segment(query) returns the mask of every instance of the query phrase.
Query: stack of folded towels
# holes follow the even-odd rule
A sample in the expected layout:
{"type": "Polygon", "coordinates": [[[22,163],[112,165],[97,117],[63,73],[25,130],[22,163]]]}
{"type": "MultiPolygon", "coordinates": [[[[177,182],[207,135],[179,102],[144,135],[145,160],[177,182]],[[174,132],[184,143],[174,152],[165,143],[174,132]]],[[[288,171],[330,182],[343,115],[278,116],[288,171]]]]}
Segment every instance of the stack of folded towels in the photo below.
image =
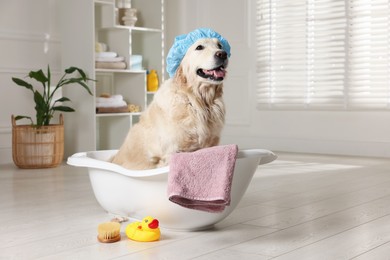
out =
{"type": "Polygon", "coordinates": [[[95,67],[101,69],[126,69],[127,65],[126,66],[125,58],[120,56],[115,52],[107,51],[108,48],[106,44],[102,43],[96,43],[95,50],[95,67]]]}
{"type": "Polygon", "coordinates": [[[96,98],[96,112],[99,113],[116,113],[129,112],[127,103],[123,100],[123,96],[121,95],[113,95],[111,96],[106,94],[96,98]]]}

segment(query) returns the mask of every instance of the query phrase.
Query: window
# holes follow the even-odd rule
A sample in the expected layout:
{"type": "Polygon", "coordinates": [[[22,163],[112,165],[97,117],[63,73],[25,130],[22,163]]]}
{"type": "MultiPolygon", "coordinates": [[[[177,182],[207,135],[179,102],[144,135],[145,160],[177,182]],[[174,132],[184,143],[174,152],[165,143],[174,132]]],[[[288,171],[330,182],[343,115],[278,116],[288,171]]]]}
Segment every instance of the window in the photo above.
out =
{"type": "Polygon", "coordinates": [[[273,109],[283,108],[312,109],[390,109],[390,4],[385,0],[257,0],[256,18],[257,66],[257,104],[260,109],[268,108],[273,109]]]}

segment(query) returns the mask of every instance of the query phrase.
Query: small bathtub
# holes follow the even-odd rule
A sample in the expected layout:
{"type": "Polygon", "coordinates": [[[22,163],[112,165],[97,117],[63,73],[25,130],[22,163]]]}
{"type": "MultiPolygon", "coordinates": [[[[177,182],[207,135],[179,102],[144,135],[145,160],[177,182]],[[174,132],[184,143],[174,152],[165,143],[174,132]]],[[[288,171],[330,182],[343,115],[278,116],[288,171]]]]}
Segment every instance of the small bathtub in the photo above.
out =
{"type": "Polygon", "coordinates": [[[231,203],[222,213],[212,213],[184,208],[176,204],[169,201],[167,194],[167,178],[169,171],[169,166],[150,170],[135,171],[129,170],[107,161],[118,151],[113,150],[86,152],[75,154],[68,158],[67,162],[69,165],[88,168],[91,184],[96,198],[100,205],[109,213],[115,216],[129,217],[131,219],[140,220],[144,217],[150,215],[159,220],[161,227],[169,229],[190,231],[208,229],[229,215],[237,206],[244,194],[258,166],[259,165],[269,163],[276,159],[276,155],[270,151],[258,149],[253,149],[249,150],[239,150],[237,158],[233,178],[231,193],[231,203]]]}

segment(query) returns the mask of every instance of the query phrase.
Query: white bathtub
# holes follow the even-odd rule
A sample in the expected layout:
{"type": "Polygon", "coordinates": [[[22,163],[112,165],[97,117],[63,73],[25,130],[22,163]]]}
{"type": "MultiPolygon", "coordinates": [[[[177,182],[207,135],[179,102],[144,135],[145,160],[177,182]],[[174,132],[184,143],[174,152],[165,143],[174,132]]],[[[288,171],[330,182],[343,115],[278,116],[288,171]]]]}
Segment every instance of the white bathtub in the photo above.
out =
{"type": "Polygon", "coordinates": [[[134,171],[128,170],[120,166],[106,161],[115,154],[117,150],[98,151],[79,153],[75,154],[68,158],[67,162],[69,165],[88,168],[91,183],[96,199],[105,210],[109,213],[116,216],[124,216],[134,219],[140,220],[144,217],[150,215],[159,220],[161,227],[176,230],[200,230],[209,228],[229,215],[235,208],[244,194],[259,164],[265,164],[271,162],[276,159],[276,155],[270,151],[258,149],[253,149],[249,150],[239,150],[234,172],[231,193],[231,204],[221,213],[212,213],[184,208],[176,204],[169,201],[167,195],[167,178],[169,171],[169,166],[152,170],[134,171]]]}

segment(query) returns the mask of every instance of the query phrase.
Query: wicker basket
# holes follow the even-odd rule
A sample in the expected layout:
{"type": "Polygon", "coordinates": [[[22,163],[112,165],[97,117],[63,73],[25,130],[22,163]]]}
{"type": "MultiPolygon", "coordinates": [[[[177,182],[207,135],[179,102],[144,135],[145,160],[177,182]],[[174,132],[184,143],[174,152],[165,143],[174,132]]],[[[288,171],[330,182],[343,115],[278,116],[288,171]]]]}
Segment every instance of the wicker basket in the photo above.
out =
{"type": "Polygon", "coordinates": [[[27,169],[56,167],[63,161],[64,153],[64,126],[63,117],[61,113],[60,118],[60,124],[55,124],[47,126],[37,127],[30,125],[16,125],[15,119],[12,114],[12,153],[13,161],[17,167],[27,169]]]}

